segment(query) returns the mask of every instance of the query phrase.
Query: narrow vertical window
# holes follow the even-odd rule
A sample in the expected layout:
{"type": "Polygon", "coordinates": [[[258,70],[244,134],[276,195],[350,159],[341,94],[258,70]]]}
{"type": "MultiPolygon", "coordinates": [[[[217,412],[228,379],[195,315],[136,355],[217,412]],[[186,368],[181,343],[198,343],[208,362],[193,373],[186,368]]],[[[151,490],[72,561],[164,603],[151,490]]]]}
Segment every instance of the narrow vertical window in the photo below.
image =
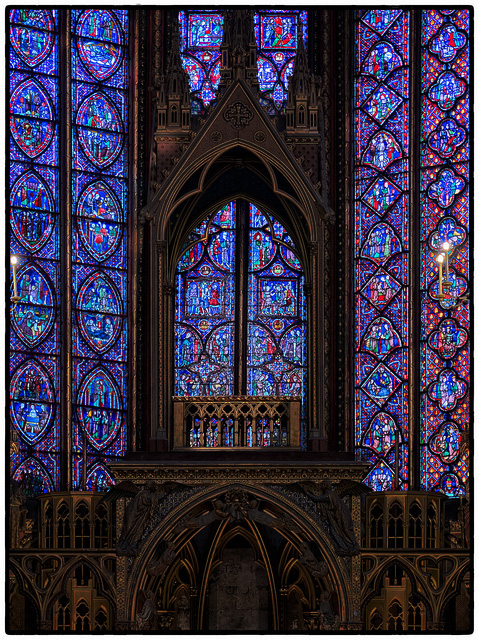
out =
{"type": "Polygon", "coordinates": [[[72,10],[71,58],[72,62],[72,129],[73,277],[73,364],[74,423],[73,438],[74,463],[73,480],[75,487],[81,486],[82,447],[87,446],[87,487],[92,488],[109,484],[113,481],[103,463],[123,453],[126,447],[127,342],[127,262],[128,162],[128,10],[72,10]]]}
{"type": "Polygon", "coordinates": [[[435,10],[422,11],[421,196],[421,291],[422,295],[421,376],[422,385],[421,426],[421,473],[422,489],[439,490],[450,496],[463,496],[469,472],[467,458],[461,454],[461,443],[469,422],[469,402],[468,395],[470,362],[469,341],[470,322],[468,301],[464,297],[469,287],[469,79],[469,10],[435,10]]]}
{"type": "Polygon", "coordinates": [[[18,432],[20,449],[12,458],[13,476],[20,482],[28,495],[59,489],[59,461],[60,439],[59,408],[60,381],[59,368],[60,341],[59,298],[60,283],[59,252],[59,83],[58,11],[54,10],[30,9],[10,10],[9,78],[10,136],[9,140],[10,162],[10,252],[17,263],[11,286],[11,297],[16,292],[19,302],[10,306],[10,407],[12,428],[18,432]]]}
{"type": "Polygon", "coordinates": [[[354,217],[355,257],[354,277],[355,293],[355,434],[358,457],[371,463],[371,470],[364,481],[376,490],[406,489],[408,480],[407,454],[408,426],[407,342],[408,338],[408,289],[409,127],[409,12],[396,9],[361,10],[357,16],[355,35],[354,125],[354,217]],[[399,464],[399,486],[393,486],[395,464],[399,464]],[[396,437],[400,443],[400,455],[397,463],[394,454],[396,437]]]}

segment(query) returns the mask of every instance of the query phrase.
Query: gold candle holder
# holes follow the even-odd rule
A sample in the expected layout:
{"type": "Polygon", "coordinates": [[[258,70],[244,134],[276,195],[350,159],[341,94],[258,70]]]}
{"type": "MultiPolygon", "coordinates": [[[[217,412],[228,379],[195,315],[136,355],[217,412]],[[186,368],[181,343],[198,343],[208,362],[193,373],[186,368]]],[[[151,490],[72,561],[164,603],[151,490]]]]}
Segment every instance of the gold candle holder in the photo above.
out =
{"type": "Polygon", "coordinates": [[[445,259],[445,281],[443,285],[444,290],[446,291],[450,288],[452,284],[449,279],[449,253],[451,246],[449,242],[445,241],[442,246],[444,251],[445,259]]]}
{"type": "Polygon", "coordinates": [[[439,277],[438,298],[439,300],[443,300],[445,296],[443,290],[443,268],[444,256],[443,254],[439,254],[436,258],[437,263],[438,261],[439,269],[439,277]]]}
{"type": "Polygon", "coordinates": [[[14,290],[13,295],[11,298],[11,301],[15,307],[18,302],[19,302],[20,298],[18,294],[17,282],[16,271],[16,267],[18,263],[18,258],[14,255],[12,255],[10,261],[12,266],[13,276],[13,286],[14,290]]]}

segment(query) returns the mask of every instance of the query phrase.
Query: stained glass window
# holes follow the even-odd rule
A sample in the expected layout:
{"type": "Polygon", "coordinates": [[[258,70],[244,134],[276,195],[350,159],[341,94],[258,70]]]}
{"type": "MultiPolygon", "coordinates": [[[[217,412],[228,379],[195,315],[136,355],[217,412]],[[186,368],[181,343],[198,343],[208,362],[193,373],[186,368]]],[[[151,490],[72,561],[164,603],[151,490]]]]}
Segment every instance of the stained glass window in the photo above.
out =
{"type": "Polygon", "coordinates": [[[202,112],[203,105],[208,107],[215,98],[215,94],[219,84],[221,63],[220,56],[220,48],[223,37],[223,16],[221,12],[203,10],[201,11],[180,11],[179,15],[180,29],[180,48],[183,65],[189,76],[192,95],[192,113],[197,114],[202,112]]]}
{"type": "MultiPolygon", "coordinates": [[[[74,483],[79,487],[84,434],[88,443],[87,476],[90,483],[100,475],[99,464],[124,452],[126,446],[127,340],[126,306],[127,298],[127,242],[126,223],[128,211],[128,147],[126,138],[128,122],[128,71],[127,56],[128,34],[128,10],[72,10],[72,45],[73,191],[73,274],[74,323],[73,327],[74,399],[74,483]]],[[[103,476],[108,473],[103,466],[103,476]]]]}
{"type": "Polygon", "coordinates": [[[450,496],[464,495],[468,469],[467,453],[460,450],[469,421],[469,402],[468,398],[470,361],[469,344],[469,303],[461,297],[468,291],[469,161],[469,10],[435,10],[422,11],[421,194],[421,327],[421,377],[422,385],[421,430],[421,467],[422,489],[439,490],[450,496]],[[437,258],[441,253],[444,261],[441,282],[437,258]]]}
{"type": "MultiPolygon", "coordinates": [[[[258,50],[257,62],[259,83],[262,94],[260,102],[268,107],[273,114],[284,109],[286,103],[288,82],[294,68],[294,63],[301,25],[304,45],[307,45],[307,11],[291,10],[261,10],[254,14],[255,33],[258,50]]],[[[192,101],[192,114],[199,114],[215,100],[217,89],[219,85],[221,68],[220,47],[223,40],[223,12],[204,10],[187,10],[179,12],[180,34],[180,48],[183,65],[189,76],[192,101]]]]}
{"type": "Polygon", "coordinates": [[[232,395],[234,387],[234,335],[235,301],[234,279],[235,269],[236,208],[234,201],[226,206],[205,225],[195,230],[177,267],[176,328],[176,394],[189,396],[232,395]]]}
{"type": "Polygon", "coordinates": [[[283,111],[286,103],[289,78],[293,72],[295,58],[301,27],[304,46],[307,46],[307,12],[296,10],[262,10],[255,13],[255,30],[258,53],[257,59],[259,84],[262,95],[260,102],[268,107],[271,113],[283,111]]]}
{"type": "Polygon", "coordinates": [[[408,481],[407,449],[408,433],[408,385],[407,381],[408,361],[408,265],[409,147],[409,12],[396,9],[371,9],[358,12],[355,30],[354,133],[354,186],[355,264],[355,390],[356,442],[358,457],[372,466],[365,480],[374,490],[406,489],[408,481]],[[394,486],[395,465],[399,465],[399,486],[394,486]],[[399,438],[399,460],[395,460],[395,443],[399,438]]]}
{"type": "MultiPolygon", "coordinates": [[[[268,396],[297,396],[301,398],[304,413],[306,398],[306,306],[302,268],[292,240],[283,226],[253,205],[239,201],[231,202],[196,228],[185,245],[177,268],[176,283],[175,364],[175,394],[181,396],[210,396],[233,395],[268,396]],[[244,307],[239,303],[241,286],[247,286],[246,336],[242,335],[244,323],[240,318],[244,307]],[[244,262],[237,258],[239,250],[247,244],[248,260],[244,262]],[[246,362],[245,377],[238,371],[239,361],[246,362]]],[[[269,424],[263,431],[262,446],[270,446],[269,424]]],[[[211,425],[212,432],[207,440],[209,446],[216,446],[217,440],[211,425]]],[[[190,438],[192,446],[200,446],[194,427],[190,438]]],[[[252,446],[251,436],[247,445],[252,446]]]]}
{"type": "Polygon", "coordinates": [[[88,447],[87,487],[104,487],[113,481],[103,462],[125,451],[126,343],[126,313],[128,170],[126,135],[128,122],[128,11],[15,9],[10,12],[10,189],[11,253],[17,257],[18,304],[11,307],[11,370],[10,387],[12,427],[19,433],[19,453],[12,456],[13,474],[30,493],[59,489],[61,448],[60,410],[66,377],[60,374],[60,359],[67,352],[62,332],[66,325],[60,318],[60,292],[66,286],[59,265],[71,252],[73,271],[73,394],[74,398],[73,459],[65,462],[73,467],[72,488],[79,488],[84,432],[88,447]],[[71,19],[71,73],[59,73],[59,22],[65,31],[71,19]],[[60,218],[71,200],[73,221],[70,247],[60,236],[60,218]],[[72,97],[67,109],[58,109],[61,96],[72,97]],[[72,160],[72,179],[70,184],[66,173],[70,156],[72,160]],[[67,133],[60,141],[59,131],[67,133]]]}
{"type": "Polygon", "coordinates": [[[58,11],[35,9],[10,10],[10,223],[10,252],[17,257],[16,276],[19,300],[16,306],[11,305],[10,407],[12,428],[18,432],[19,451],[11,460],[13,477],[20,481],[29,495],[60,488],[60,431],[59,398],[60,340],[59,295],[60,276],[59,263],[59,140],[58,11]]]}

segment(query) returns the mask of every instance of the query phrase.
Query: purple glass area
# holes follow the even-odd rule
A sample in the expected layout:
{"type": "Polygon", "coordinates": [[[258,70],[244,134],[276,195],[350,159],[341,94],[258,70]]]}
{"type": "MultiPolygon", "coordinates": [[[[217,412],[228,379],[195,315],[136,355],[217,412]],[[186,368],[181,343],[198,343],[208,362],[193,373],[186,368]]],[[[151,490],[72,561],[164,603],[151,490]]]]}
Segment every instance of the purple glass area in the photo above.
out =
{"type": "Polygon", "coordinates": [[[72,11],[72,42],[73,198],[73,370],[74,418],[73,441],[73,481],[76,488],[82,485],[82,450],[87,447],[87,487],[105,487],[113,482],[103,463],[122,455],[126,448],[127,375],[128,352],[127,341],[127,224],[129,207],[128,190],[129,167],[128,158],[128,70],[129,20],[127,10],[99,9],[76,10],[72,11]]]}
{"type": "Polygon", "coordinates": [[[12,269],[10,295],[17,294],[19,303],[10,306],[10,428],[16,432],[18,449],[11,457],[11,473],[29,497],[59,488],[60,476],[60,343],[59,293],[61,285],[59,263],[59,119],[58,14],[56,10],[31,8],[10,10],[9,85],[10,158],[9,193],[10,215],[10,254],[16,257],[15,290],[12,269]]]}
{"type": "Polygon", "coordinates": [[[364,481],[375,490],[408,489],[408,350],[409,210],[409,72],[410,12],[401,10],[375,9],[357,11],[355,31],[354,129],[354,280],[355,300],[354,333],[355,367],[355,434],[357,458],[370,463],[370,470],[364,481]],[[395,469],[399,466],[399,486],[394,485],[395,469]],[[399,439],[399,460],[395,456],[395,444],[399,439]]]}
{"type": "Polygon", "coordinates": [[[440,491],[451,497],[464,496],[469,476],[469,430],[470,420],[469,387],[470,383],[469,302],[466,298],[469,288],[469,156],[470,114],[469,92],[470,72],[469,49],[470,15],[467,9],[444,11],[432,9],[422,11],[421,177],[421,398],[420,464],[422,488],[429,491],[440,491]],[[440,284],[437,258],[442,252],[445,263],[440,284]]]}

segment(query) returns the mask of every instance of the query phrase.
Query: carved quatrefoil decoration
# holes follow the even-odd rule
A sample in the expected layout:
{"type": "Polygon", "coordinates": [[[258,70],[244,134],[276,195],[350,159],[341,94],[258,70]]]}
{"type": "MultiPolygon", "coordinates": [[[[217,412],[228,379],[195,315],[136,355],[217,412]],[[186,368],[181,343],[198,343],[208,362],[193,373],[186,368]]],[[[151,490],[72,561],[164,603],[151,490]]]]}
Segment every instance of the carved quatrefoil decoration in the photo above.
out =
{"type": "Polygon", "coordinates": [[[229,105],[227,109],[224,113],[224,117],[227,122],[235,129],[242,129],[251,121],[253,117],[253,113],[242,102],[238,101],[234,103],[229,105]]]}

